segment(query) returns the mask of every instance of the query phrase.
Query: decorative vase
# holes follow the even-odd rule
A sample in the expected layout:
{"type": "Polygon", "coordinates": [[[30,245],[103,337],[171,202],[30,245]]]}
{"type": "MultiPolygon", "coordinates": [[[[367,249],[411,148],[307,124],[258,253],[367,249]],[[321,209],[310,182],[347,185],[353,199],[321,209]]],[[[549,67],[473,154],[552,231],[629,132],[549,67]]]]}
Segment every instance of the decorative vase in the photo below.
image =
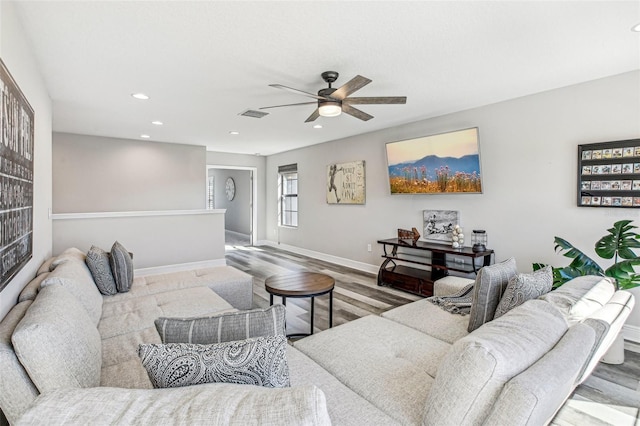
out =
{"type": "Polygon", "coordinates": [[[464,247],[464,235],[463,230],[459,225],[455,225],[452,232],[452,248],[458,249],[464,247]]]}

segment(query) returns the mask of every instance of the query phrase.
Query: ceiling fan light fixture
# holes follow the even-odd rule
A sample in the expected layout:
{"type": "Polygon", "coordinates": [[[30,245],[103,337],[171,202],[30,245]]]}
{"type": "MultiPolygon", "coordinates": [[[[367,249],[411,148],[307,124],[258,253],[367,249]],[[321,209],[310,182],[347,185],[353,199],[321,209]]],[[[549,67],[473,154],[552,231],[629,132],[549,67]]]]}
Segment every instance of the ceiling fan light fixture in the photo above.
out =
{"type": "Polygon", "coordinates": [[[319,101],[319,105],[318,110],[320,116],[327,117],[334,117],[339,116],[342,112],[341,106],[339,102],[327,101],[319,101]]]}

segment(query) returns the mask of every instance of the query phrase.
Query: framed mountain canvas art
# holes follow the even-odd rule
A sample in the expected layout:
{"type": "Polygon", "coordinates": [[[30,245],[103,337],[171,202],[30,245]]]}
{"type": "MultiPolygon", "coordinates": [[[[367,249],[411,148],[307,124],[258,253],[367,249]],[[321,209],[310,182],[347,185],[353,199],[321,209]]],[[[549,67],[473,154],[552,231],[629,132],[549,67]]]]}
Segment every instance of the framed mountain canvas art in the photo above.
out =
{"type": "Polygon", "coordinates": [[[456,131],[394,142],[386,143],[387,164],[389,184],[391,194],[435,194],[468,193],[482,193],[482,188],[478,128],[471,128],[456,131]]]}

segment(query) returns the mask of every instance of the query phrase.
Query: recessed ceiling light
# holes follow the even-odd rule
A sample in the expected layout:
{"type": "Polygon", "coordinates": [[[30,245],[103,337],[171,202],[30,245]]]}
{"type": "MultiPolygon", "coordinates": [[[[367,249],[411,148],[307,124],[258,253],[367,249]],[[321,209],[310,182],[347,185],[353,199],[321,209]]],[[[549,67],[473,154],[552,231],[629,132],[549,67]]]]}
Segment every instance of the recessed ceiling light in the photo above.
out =
{"type": "Polygon", "coordinates": [[[150,138],[150,135],[146,134],[141,134],[140,137],[142,138],[146,138],[144,139],[150,138]]]}
{"type": "Polygon", "coordinates": [[[632,31],[636,32],[640,32],[640,23],[636,24],[636,25],[632,27],[632,31]]]}
{"type": "Polygon", "coordinates": [[[162,121],[159,121],[155,120],[157,121],[152,121],[152,124],[160,126],[164,124],[162,121]]]}
{"type": "Polygon", "coordinates": [[[230,131],[229,134],[232,135],[238,135],[241,134],[237,131],[230,131]]]}
{"type": "Polygon", "coordinates": [[[324,128],[323,127],[323,126],[319,124],[317,124],[313,126],[313,128],[318,129],[324,128]]]}
{"type": "Polygon", "coordinates": [[[134,97],[135,99],[144,100],[148,100],[149,98],[150,97],[145,94],[141,93],[135,93],[130,96],[134,97]]]}

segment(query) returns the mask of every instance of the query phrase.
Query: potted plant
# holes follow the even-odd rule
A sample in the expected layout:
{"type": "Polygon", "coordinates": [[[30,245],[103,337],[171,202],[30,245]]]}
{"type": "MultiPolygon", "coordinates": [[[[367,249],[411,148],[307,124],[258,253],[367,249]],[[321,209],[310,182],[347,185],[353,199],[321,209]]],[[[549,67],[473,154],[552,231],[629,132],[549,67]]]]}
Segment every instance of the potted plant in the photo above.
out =
{"type": "MultiPolygon", "coordinates": [[[[604,270],[599,264],[563,238],[554,237],[554,250],[566,257],[573,259],[569,265],[561,268],[553,268],[554,289],[574,278],[583,275],[598,275],[614,278],[619,289],[628,289],[640,286],[640,274],[636,273],[633,267],[640,265],[640,257],[632,250],[640,248],[640,235],[632,230],[638,227],[631,225],[632,220],[622,220],[614,223],[612,228],[607,229],[608,234],[599,239],[595,244],[595,251],[598,256],[604,259],[613,259],[613,264],[604,270]]],[[[542,268],[547,265],[537,263],[533,263],[533,270],[542,268]]]]}

